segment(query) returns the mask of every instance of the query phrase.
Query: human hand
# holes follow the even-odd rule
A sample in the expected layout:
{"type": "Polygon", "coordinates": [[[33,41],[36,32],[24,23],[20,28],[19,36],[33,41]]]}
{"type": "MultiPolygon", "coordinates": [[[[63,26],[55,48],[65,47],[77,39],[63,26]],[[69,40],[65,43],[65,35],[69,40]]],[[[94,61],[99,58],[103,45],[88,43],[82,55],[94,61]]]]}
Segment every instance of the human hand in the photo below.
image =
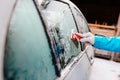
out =
{"type": "MultiPolygon", "coordinates": [[[[91,33],[90,32],[83,34],[79,33],[75,33],[78,35],[82,37],[83,38],[80,38],[81,43],[82,42],[86,42],[92,44],[94,44],[94,35],[91,33]]],[[[78,39],[79,39],[79,38],[78,37],[78,39]]]]}

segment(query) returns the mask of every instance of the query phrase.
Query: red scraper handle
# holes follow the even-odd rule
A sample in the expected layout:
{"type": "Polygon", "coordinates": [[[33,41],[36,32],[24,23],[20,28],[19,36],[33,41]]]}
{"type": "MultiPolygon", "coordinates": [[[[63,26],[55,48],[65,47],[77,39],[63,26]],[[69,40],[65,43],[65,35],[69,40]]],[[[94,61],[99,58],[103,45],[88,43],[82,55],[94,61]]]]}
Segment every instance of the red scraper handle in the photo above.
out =
{"type": "Polygon", "coordinates": [[[75,34],[72,34],[71,40],[75,40],[76,36],[75,34]]]}
{"type": "Polygon", "coordinates": [[[84,38],[79,35],[75,33],[76,34],[72,34],[71,40],[75,40],[75,38],[82,39],[80,38],[84,38]]]}
{"type": "Polygon", "coordinates": [[[76,37],[77,38],[79,39],[84,38],[79,35],[75,33],[76,37]]]}

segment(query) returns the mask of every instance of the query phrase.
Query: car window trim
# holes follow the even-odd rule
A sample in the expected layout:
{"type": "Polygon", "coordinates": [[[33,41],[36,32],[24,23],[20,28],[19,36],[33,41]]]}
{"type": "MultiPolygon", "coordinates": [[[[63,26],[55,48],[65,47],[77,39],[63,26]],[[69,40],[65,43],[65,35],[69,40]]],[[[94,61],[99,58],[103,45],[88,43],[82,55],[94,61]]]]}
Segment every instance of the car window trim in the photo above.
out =
{"type": "Polygon", "coordinates": [[[52,40],[49,34],[50,34],[48,30],[48,25],[43,14],[42,15],[41,6],[40,7],[37,0],[33,0],[34,3],[40,18],[44,27],[45,33],[49,44],[50,50],[51,48],[52,61],[54,65],[56,75],[59,77],[61,76],[61,69],[59,60],[57,58],[56,52],[55,52],[52,40]]]}

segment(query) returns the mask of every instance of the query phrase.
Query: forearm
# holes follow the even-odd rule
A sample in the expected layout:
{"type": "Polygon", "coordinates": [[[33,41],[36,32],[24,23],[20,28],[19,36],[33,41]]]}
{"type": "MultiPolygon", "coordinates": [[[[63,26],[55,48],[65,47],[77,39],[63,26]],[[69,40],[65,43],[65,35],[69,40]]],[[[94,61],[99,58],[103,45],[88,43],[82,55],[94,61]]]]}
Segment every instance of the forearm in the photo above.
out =
{"type": "Polygon", "coordinates": [[[114,52],[120,52],[120,37],[111,37],[109,38],[105,37],[95,36],[94,38],[94,42],[93,46],[96,48],[109,51],[114,52]]]}

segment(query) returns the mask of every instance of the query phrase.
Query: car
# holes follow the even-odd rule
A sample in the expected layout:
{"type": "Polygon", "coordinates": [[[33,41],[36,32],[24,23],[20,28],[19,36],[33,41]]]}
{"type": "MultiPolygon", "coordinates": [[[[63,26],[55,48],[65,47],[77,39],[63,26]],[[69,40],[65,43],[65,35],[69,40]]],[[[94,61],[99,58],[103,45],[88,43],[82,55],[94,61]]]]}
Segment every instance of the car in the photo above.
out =
{"type": "Polygon", "coordinates": [[[90,32],[87,22],[80,10],[70,1],[68,0],[1,0],[0,7],[0,12],[1,10],[0,17],[0,37],[1,35],[0,44],[0,80],[86,80],[90,77],[89,76],[90,69],[94,61],[94,53],[93,48],[90,44],[86,43],[81,43],[77,38],[75,42],[71,40],[71,30],[74,30],[75,32],[84,33],[90,32]]]}

